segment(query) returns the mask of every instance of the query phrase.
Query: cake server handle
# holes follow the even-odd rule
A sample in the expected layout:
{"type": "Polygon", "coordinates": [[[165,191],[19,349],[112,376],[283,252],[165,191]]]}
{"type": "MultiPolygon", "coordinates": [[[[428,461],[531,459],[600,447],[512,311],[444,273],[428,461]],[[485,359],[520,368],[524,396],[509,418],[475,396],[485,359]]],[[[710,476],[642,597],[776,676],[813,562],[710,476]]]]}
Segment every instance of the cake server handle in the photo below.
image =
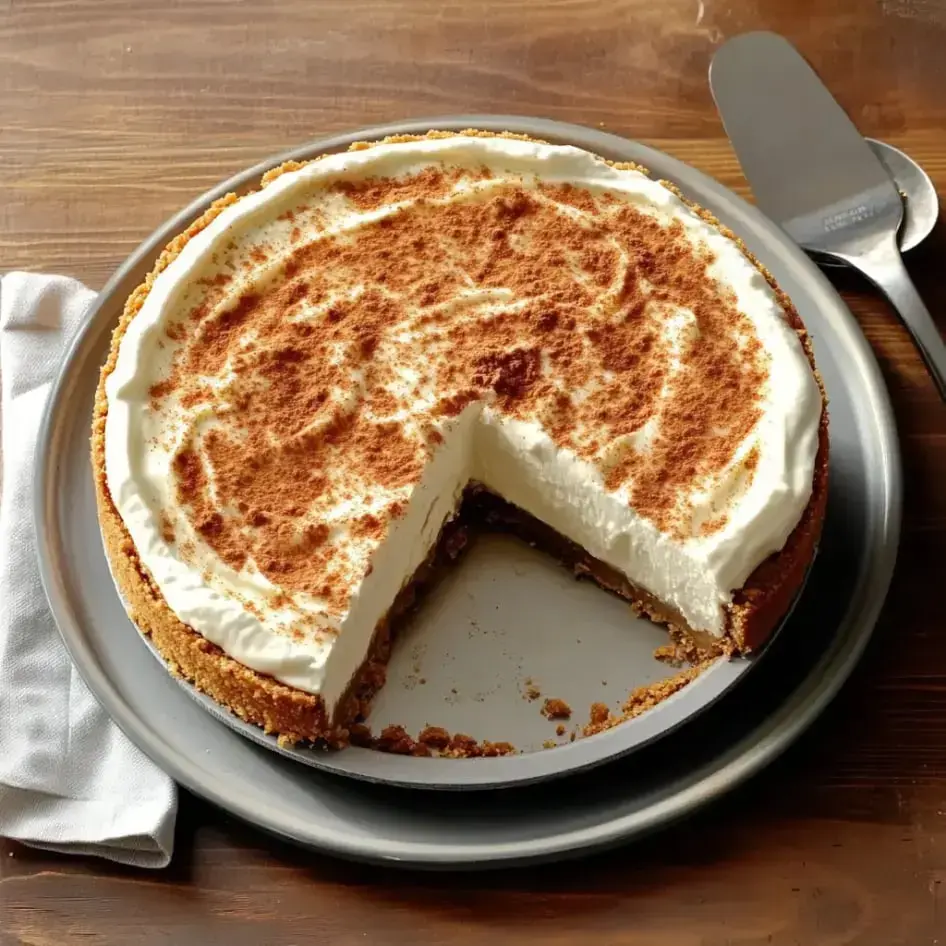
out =
{"type": "Polygon", "coordinates": [[[915,286],[904,264],[895,240],[894,235],[862,251],[845,251],[832,253],[859,271],[883,293],[899,315],[901,320],[910,333],[937,387],[941,399],[946,401],[946,346],[940,332],[915,286]]]}

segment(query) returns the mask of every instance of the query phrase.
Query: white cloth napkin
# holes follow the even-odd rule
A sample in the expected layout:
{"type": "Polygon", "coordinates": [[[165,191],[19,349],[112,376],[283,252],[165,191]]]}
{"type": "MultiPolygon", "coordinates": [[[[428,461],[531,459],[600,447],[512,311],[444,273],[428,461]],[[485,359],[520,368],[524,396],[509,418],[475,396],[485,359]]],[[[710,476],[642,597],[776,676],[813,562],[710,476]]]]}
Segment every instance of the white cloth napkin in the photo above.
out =
{"type": "Polygon", "coordinates": [[[62,355],[95,295],[79,283],[64,277],[11,273],[0,279],[0,434],[2,466],[0,485],[0,834],[33,846],[57,851],[96,855],[127,864],[148,867],[166,867],[172,854],[177,797],[175,784],[123,735],[90,693],[67,655],[49,610],[38,572],[32,517],[33,454],[41,415],[62,355]]]}

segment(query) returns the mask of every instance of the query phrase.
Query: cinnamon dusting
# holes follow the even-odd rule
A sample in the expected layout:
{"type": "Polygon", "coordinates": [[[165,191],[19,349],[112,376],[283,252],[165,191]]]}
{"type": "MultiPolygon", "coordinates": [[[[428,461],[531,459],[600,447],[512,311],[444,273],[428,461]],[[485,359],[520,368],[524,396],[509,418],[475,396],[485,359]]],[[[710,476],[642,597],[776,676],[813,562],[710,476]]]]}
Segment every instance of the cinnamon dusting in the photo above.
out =
{"type": "Polygon", "coordinates": [[[564,700],[557,698],[547,698],[542,708],[542,714],[547,718],[551,720],[558,719],[566,719],[570,718],[572,711],[570,706],[564,700]]]}
{"type": "MultiPolygon", "coordinates": [[[[438,427],[476,400],[487,399],[508,416],[538,420],[559,445],[600,466],[609,490],[625,488],[638,512],[678,539],[693,534],[693,511],[687,498],[695,481],[707,481],[723,469],[760,417],[759,390],[767,375],[766,356],[731,293],[708,277],[711,254],[688,241],[681,223],[666,224],[626,203],[564,184],[528,190],[512,181],[492,182],[486,197],[443,199],[483,175],[436,166],[404,178],[335,183],[334,190],[359,209],[403,204],[397,211],[335,238],[304,225],[304,206],[287,217],[303,235],[279,250],[265,243],[240,251],[233,242],[189,317],[194,328],[174,332],[179,344],[171,371],[151,392],[155,410],[173,392],[183,407],[208,403],[219,422],[206,434],[194,430],[174,461],[178,497],[196,530],[225,562],[238,570],[250,562],[283,590],[320,596],[328,614],[344,612],[349,589],[368,567],[349,539],[379,543],[442,437],[438,427]],[[683,343],[675,369],[666,321],[679,311],[692,313],[695,340],[683,343]],[[283,277],[235,295],[227,266],[246,275],[275,262],[283,277]],[[347,531],[327,524],[326,513],[344,499],[374,506],[347,531]],[[659,414],[659,427],[646,446],[635,446],[631,438],[659,414]],[[423,408],[425,390],[441,395],[423,408]]],[[[700,535],[723,527],[725,512],[699,523],[700,535]]]]}

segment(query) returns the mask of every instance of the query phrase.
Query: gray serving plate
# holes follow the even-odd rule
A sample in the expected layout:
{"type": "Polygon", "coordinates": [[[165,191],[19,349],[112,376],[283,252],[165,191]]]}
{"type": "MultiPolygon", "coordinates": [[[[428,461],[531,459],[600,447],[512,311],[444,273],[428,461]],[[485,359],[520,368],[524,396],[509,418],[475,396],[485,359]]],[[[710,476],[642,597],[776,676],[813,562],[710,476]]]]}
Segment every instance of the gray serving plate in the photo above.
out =
{"type": "MultiPolygon", "coordinates": [[[[672,158],[633,142],[585,128],[529,118],[471,116],[433,119],[368,129],[314,143],[247,171],[198,200],[146,242],[111,280],[72,347],[52,393],[37,455],[36,521],[43,581],[64,638],[85,680],[128,735],[182,784],[265,829],[302,843],[354,857],[434,865],[482,865],[553,856],[612,843],[679,817],[739,782],[774,757],[813,720],[848,675],[871,633],[891,576],[899,531],[901,491],[898,449],[890,405],[872,353],[847,309],[819,271],[777,227],[718,184],[672,158]],[[281,757],[215,720],[153,660],[128,622],[109,576],[97,529],[88,460],[88,423],[96,375],[119,307],[163,244],[218,195],[252,185],[266,168],[289,158],[302,159],[388,134],[471,127],[520,131],[557,142],[572,143],[615,159],[636,161],[675,183],[737,232],[791,295],[813,335],[816,355],[831,402],[832,485],[822,550],[796,612],[759,667],[721,700],[715,699],[735,681],[713,677],[737,666],[726,662],[702,677],[705,695],[696,715],[685,707],[696,686],[631,724],[560,748],[504,759],[458,761],[403,759],[378,764],[464,767],[473,774],[465,784],[494,784],[509,778],[474,774],[504,763],[522,767],[520,780],[532,782],[636,748],[627,758],[558,782],[487,793],[420,793],[337,777],[281,757]],[[623,731],[643,730],[650,718],[658,730],[616,750],[623,731]]],[[[591,597],[568,605],[586,615],[589,608],[618,607],[612,598],[553,574],[551,564],[499,540],[479,565],[458,569],[458,580],[489,581],[489,560],[510,553],[532,582],[547,581],[549,593],[591,597]]],[[[403,713],[415,705],[423,661],[414,658],[377,712],[403,713]],[[397,703],[399,688],[412,698],[397,703]]],[[[546,695],[570,698],[528,666],[519,659],[520,676],[536,678],[546,695]]],[[[364,778],[411,782],[420,768],[385,777],[376,771],[348,771],[364,778]]],[[[553,738],[554,730],[516,692],[515,698],[553,738]]],[[[608,671],[608,683],[624,692],[635,683],[608,671]]],[[[492,695],[478,690],[482,698],[454,702],[489,704],[492,695]]],[[[486,731],[471,734],[500,740],[509,734],[486,731]]],[[[437,589],[448,600],[458,595],[437,589]]]]}

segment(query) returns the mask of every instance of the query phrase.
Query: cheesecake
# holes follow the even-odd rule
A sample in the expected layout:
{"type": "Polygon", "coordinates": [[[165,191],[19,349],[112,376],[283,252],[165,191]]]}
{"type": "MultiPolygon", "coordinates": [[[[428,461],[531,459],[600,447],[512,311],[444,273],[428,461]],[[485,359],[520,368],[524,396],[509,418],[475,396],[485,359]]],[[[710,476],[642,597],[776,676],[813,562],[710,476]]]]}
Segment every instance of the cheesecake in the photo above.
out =
{"type": "Polygon", "coordinates": [[[132,621],[152,640],[170,668],[237,715],[287,740],[343,746],[382,680],[397,620],[425,581],[454,559],[470,521],[518,532],[629,601],[702,654],[750,652],[762,646],[793,600],[814,552],[825,511],[828,415],[805,329],[789,300],[736,236],[671,186],[578,148],[474,131],[391,138],[267,172],[256,191],[219,200],[167,246],[145,281],[128,299],[97,389],[91,449],[100,523],[112,574],[132,621]]]}

